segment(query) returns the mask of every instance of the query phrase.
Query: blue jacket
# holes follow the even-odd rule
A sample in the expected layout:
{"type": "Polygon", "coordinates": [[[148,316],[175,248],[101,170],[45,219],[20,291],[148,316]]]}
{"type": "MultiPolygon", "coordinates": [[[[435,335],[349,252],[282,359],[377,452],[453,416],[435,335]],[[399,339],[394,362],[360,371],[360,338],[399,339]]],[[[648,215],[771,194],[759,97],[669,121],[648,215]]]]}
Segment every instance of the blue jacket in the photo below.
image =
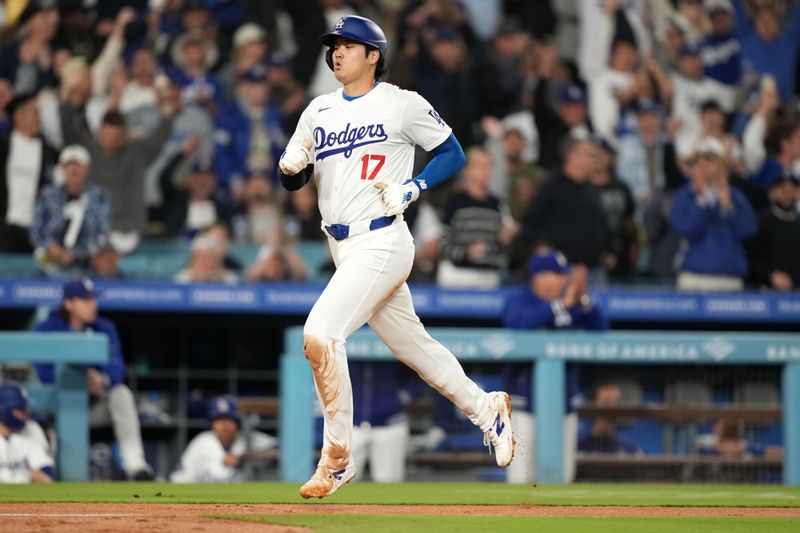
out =
{"type": "Polygon", "coordinates": [[[697,201],[694,187],[690,184],[678,191],[674,196],[669,218],[671,228],[678,235],[686,239],[688,246],[680,270],[701,274],[722,275],[744,277],[747,272],[747,261],[743,242],[757,232],[758,224],[756,216],[747,199],[738,189],[731,188],[731,195],[734,207],[730,212],[724,213],[716,203],[702,205],[697,201]]]}
{"type": "Polygon", "coordinates": [[[607,330],[609,326],[609,321],[600,308],[594,304],[585,309],[578,303],[567,309],[560,300],[548,301],[542,299],[531,291],[530,287],[524,287],[518,292],[509,296],[506,300],[503,316],[503,326],[512,329],[533,329],[542,328],[565,329],[581,329],[599,331],[607,330]]]}
{"type": "MultiPolygon", "coordinates": [[[[96,323],[87,326],[86,331],[106,334],[109,341],[109,359],[105,365],[95,368],[108,376],[111,386],[123,383],[125,378],[125,367],[122,355],[120,340],[114,322],[98,316],[96,323]]],[[[40,332],[67,332],[72,331],[67,321],[61,318],[57,311],[52,311],[46,320],[36,325],[34,330],[40,332]]],[[[55,379],[54,365],[49,363],[36,363],[36,368],[39,378],[44,383],[54,383],[55,379]]]]}
{"type": "MultiPolygon", "coordinates": [[[[249,117],[239,104],[234,101],[225,105],[217,116],[214,135],[214,169],[217,174],[221,187],[226,190],[230,190],[231,182],[235,179],[245,179],[252,173],[247,166],[247,162],[251,138],[251,121],[249,117]]],[[[286,142],[279,107],[270,104],[266,109],[263,118],[266,131],[269,138],[272,161],[271,170],[268,175],[276,184],[278,179],[277,164],[286,142]]]]}

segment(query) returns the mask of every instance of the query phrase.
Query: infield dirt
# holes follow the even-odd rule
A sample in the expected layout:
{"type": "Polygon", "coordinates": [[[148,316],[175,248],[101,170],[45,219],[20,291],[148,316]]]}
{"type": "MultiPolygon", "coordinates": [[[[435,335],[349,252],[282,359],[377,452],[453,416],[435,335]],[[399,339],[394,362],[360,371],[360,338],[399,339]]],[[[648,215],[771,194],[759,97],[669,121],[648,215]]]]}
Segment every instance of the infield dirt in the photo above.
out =
{"type": "Polygon", "coordinates": [[[0,504],[0,520],[4,530],[16,533],[85,532],[91,533],[125,531],[135,531],[139,533],[203,533],[308,532],[306,528],[275,526],[251,522],[214,519],[210,515],[298,515],[302,514],[429,515],[509,516],[524,517],[697,517],[800,518],[800,508],[686,507],[604,506],[565,506],[393,505],[309,504],[126,504],[31,503],[27,504],[0,504]]]}

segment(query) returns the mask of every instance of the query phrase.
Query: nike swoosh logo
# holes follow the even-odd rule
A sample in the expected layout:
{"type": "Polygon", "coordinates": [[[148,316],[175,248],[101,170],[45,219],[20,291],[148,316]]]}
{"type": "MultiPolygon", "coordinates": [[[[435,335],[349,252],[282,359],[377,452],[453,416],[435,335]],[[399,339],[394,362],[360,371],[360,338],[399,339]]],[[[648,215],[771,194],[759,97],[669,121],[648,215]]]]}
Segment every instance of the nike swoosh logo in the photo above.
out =
{"type": "Polygon", "coordinates": [[[318,109],[318,112],[321,112],[332,108],[330,107],[322,107],[318,109]]]}

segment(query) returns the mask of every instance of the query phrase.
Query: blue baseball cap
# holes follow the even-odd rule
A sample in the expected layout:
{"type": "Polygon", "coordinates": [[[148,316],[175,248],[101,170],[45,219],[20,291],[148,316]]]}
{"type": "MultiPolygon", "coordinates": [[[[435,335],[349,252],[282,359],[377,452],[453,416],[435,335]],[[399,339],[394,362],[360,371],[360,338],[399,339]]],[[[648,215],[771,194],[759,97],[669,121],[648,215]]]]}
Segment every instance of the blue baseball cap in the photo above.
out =
{"type": "Polygon", "coordinates": [[[62,289],[62,300],[77,299],[96,299],[99,294],[93,283],[90,279],[84,277],[65,282],[62,289]]]}
{"type": "Polygon", "coordinates": [[[558,97],[560,103],[584,103],[586,100],[586,94],[584,89],[580,85],[572,84],[563,87],[560,89],[558,97]]]}
{"type": "Polygon", "coordinates": [[[220,418],[228,418],[236,420],[240,420],[240,413],[238,409],[238,402],[235,397],[228,395],[223,395],[210,400],[208,408],[208,416],[211,421],[220,418]]]}
{"type": "Polygon", "coordinates": [[[534,255],[528,265],[528,271],[529,275],[535,275],[544,272],[552,272],[560,274],[565,274],[569,272],[569,265],[565,257],[561,252],[555,251],[550,251],[534,255]]]}
{"type": "Polygon", "coordinates": [[[788,182],[796,186],[796,185],[800,184],[798,177],[776,164],[776,168],[772,168],[768,169],[765,184],[767,189],[769,189],[784,182],[788,182]]]}

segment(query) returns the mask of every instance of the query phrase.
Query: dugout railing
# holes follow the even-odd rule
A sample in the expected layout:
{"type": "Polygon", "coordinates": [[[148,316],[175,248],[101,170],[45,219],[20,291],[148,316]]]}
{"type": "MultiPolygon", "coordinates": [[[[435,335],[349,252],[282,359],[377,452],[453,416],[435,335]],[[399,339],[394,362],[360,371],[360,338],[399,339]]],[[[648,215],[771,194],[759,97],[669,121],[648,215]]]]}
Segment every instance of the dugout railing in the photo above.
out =
{"type": "Polygon", "coordinates": [[[0,332],[0,361],[55,363],[55,385],[27,385],[33,408],[41,412],[49,412],[54,415],[56,432],[58,438],[57,457],[58,477],[64,481],[86,481],[88,477],[89,434],[88,411],[88,396],[86,390],[86,367],[104,364],[108,358],[108,338],[103,334],[59,333],[40,333],[26,332],[16,333],[0,332]]]}
{"type": "MultiPolygon", "coordinates": [[[[457,355],[463,363],[532,362],[532,396],[537,423],[536,446],[537,482],[551,484],[563,483],[563,434],[561,429],[565,411],[566,363],[713,365],[781,365],[783,442],[785,453],[783,464],[783,482],[790,486],[800,486],[800,335],[785,334],[708,332],[638,332],[616,331],[601,333],[579,332],[516,332],[500,329],[429,328],[430,333],[457,355]]],[[[309,365],[304,357],[302,327],[287,329],[280,371],[280,473],[285,481],[302,482],[312,475],[314,466],[313,380],[309,365]]],[[[394,357],[372,331],[365,328],[351,335],[347,343],[348,359],[364,361],[390,361],[394,357]]]]}

